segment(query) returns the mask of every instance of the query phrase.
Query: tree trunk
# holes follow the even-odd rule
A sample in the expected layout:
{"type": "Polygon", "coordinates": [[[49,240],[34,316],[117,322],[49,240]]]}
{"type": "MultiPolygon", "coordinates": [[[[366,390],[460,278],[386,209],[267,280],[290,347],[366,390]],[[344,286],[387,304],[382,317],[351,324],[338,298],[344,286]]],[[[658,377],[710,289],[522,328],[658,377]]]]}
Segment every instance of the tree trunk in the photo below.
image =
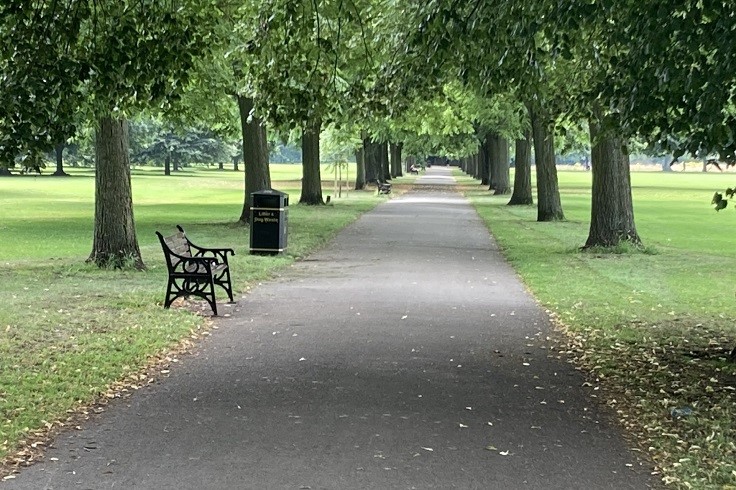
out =
{"type": "Polygon", "coordinates": [[[524,138],[516,140],[515,151],[515,167],[514,186],[513,193],[508,205],[533,205],[533,200],[531,178],[531,130],[528,129],[524,131],[524,138]]]}
{"type": "Polygon", "coordinates": [[[171,174],[171,153],[169,152],[168,151],[164,161],[164,175],[166,176],[170,176],[171,174]]]}
{"type": "Polygon", "coordinates": [[[489,153],[490,157],[490,181],[489,190],[494,190],[494,195],[501,195],[511,193],[510,182],[509,155],[508,152],[508,141],[496,132],[489,134],[488,139],[490,143],[489,153]]]}
{"type": "Polygon", "coordinates": [[[409,172],[411,167],[416,164],[416,157],[412,155],[410,155],[405,159],[404,163],[405,167],[405,171],[408,173],[409,172]]]}
{"type": "Polygon", "coordinates": [[[253,114],[254,106],[254,99],[237,94],[237,99],[241,125],[243,159],[244,163],[244,196],[243,207],[239,220],[242,225],[250,222],[250,208],[252,204],[252,193],[257,191],[271,189],[271,183],[266,128],[260,119],[253,114]]]}
{"type": "Polygon", "coordinates": [[[310,120],[306,124],[302,132],[302,166],[303,172],[301,197],[299,203],[310,205],[319,205],[324,204],[322,194],[320,168],[320,132],[321,122],[318,120],[310,120]]]}
{"type": "Polygon", "coordinates": [[[494,172],[494,159],[498,150],[497,149],[497,142],[492,132],[488,132],[485,137],[483,144],[485,152],[488,179],[487,183],[489,191],[495,189],[494,172]]]}
{"type": "Polygon", "coordinates": [[[56,167],[56,171],[52,174],[55,176],[68,176],[68,174],[64,171],[63,166],[63,151],[65,147],[65,143],[60,143],[55,146],[56,167]]]}
{"type": "Polygon", "coordinates": [[[554,221],[565,220],[560,199],[554,149],[554,119],[544,111],[542,107],[529,104],[528,108],[532,125],[535,154],[535,161],[537,180],[538,208],[537,221],[554,221]]]}
{"type": "Polygon", "coordinates": [[[591,220],[588,238],[584,247],[614,247],[623,242],[629,242],[638,245],[642,244],[635,228],[630,178],[629,157],[625,141],[620,135],[601,131],[601,121],[593,117],[589,124],[590,130],[592,170],[592,195],[591,220]]]}
{"type": "Polygon", "coordinates": [[[402,165],[402,153],[403,143],[390,143],[390,155],[391,173],[391,177],[399,177],[403,176],[402,165]]]}
{"type": "Polygon", "coordinates": [[[359,146],[361,147],[355,149],[356,167],[356,171],[355,190],[364,190],[366,183],[365,151],[363,146],[359,146]]]}
{"type": "Polygon", "coordinates": [[[218,164],[218,170],[223,171],[224,171],[224,162],[220,161],[218,164]]]}
{"type": "Polygon", "coordinates": [[[379,144],[380,157],[381,171],[383,181],[387,181],[391,180],[392,176],[390,171],[389,162],[389,146],[388,142],[384,142],[379,144]]]}
{"type": "Polygon", "coordinates": [[[88,260],[101,267],[112,267],[119,268],[130,265],[140,269],[144,268],[136,236],[133,214],[132,194],[128,142],[128,131],[127,120],[117,119],[107,116],[100,119],[96,133],[95,211],[93,248],[88,260]]]}
{"type": "Polygon", "coordinates": [[[364,146],[365,179],[367,183],[374,183],[377,179],[381,178],[380,153],[379,144],[374,142],[369,138],[364,138],[364,146]]]}
{"type": "Polygon", "coordinates": [[[481,181],[481,185],[486,186],[490,186],[490,158],[489,151],[488,134],[485,134],[479,145],[478,173],[478,177],[481,181]]]}

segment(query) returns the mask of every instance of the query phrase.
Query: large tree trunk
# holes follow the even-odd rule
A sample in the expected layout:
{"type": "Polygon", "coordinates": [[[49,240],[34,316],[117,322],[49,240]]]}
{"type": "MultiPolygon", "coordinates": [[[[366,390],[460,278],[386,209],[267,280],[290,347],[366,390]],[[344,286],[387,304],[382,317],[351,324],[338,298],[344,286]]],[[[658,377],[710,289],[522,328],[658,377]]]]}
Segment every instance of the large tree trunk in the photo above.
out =
{"type": "Polygon", "coordinates": [[[618,134],[601,131],[601,122],[593,117],[589,124],[590,129],[592,172],[592,195],[591,220],[588,238],[584,247],[613,247],[625,241],[638,245],[642,244],[635,228],[630,178],[629,157],[625,140],[618,134]]]}
{"type": "Polygon", "coordinates": [[[321,122],[318,120],[312,120],[307,122],[302,132],[302,166],[303,172],[301,197],[299,202],[302,204],[313,205],[317,205],[324,204],[322,194],[320,168],[320,134],[321,122]]]}
{"type": "Polygon", "coordinates": [[[488,138],[488,134],[485,134],[479,145],[478,173],[478,177],[481,181],[481,185],[488,186],[490,185],[490,160],[488,138]]]}
{"type": "Polygon", "coordinates": [[[355,149],[356,167],[356,171],[355,190],[364,190],[366,183],[365,160],[365,151],[363,146],[359,146],[361,147],[355,149]]]}
{"type": "Polygon", "coordinates": [[[494,190],[494,195],[501,195],[511,193],[510,182],[509,155],[508,152],[508,141],[499,134],[494,132],[488,135],[490,162],[490,181],[489,190],[494,190]]]}
{"type": "Polygon", "coordinates": [[[508,205],[529,205],[533,204],[533,198],[531,180],[531,130],[528,129],[524,131],[524,138],[516,140],[515,151],[515,167],[514,186],[513,193],[508,205]]]}
{"type": "Polygon", "coordinates": [[[380,161],[380,144],[374,142],[369,138],[364,138],[363,142],[365,170],[365,179],[367,183],[375,183],[376,180],[382,178],[380,161]]]}
{"type": "Polygon", "coordinates": [[[554,221],[565,220],[560,199],[554,149],[554,119],[540,106],[529,103],[528,108],[532,126],[535,154],[535,161],[537,180],[538,201],[537,206],[538,214],[537,221],[554,221]]]}
{"type": "Polygon", "coordinates": [[[390,171],[389,162],[389,146],[388,142],[384,142],[379,144],[380,152],[380,157],[382,180],[387,181],[391,180],[392,176],[390,171]]]}
{"type": "Polygon", "coordinates": [[[65,143],[60,143],[55,146],[56,167],[56,171],[52,174],[55,176],[68,176],[68,174],[64,171],[63,166],[63,151],[65,147],[65,143]]]}
{"type": "Polygon", "coordinates": [[[402,153],[403,143],[390,143],[390,157],[391,173],[391,177],[400,177],[403,175],[402,168],[402,153]]]}
{"type": "Polygon", "coordinates": [[[167,152],[164,162],[164,175],[166,176],[170,176],[171,174],[171,152],[167,152]]]}
{"type": "Polygon", "coordinates": [[[93,248],[88,260],[101,267],[114,267],[119,268],[130,265],[140,269],[144,268],[136,236],[133,214],[132,194],[128,142],[128,130],[127,121],[123,119],[114,119],[108,116],[100,119],[96,133],[95,209],[93,248]]]}
{"type": "Polygon", "coordinates": [[[257,191],[271,189],[271,184],[266,127],[259,118],[252,114],[254,109],[254,99],[237,94],[237,99],[241,124],[243,161],[244,161],[244,202],[239,221],[242,225],[250,222],[250,209],[252,205],[252,193],[257,191]]]}

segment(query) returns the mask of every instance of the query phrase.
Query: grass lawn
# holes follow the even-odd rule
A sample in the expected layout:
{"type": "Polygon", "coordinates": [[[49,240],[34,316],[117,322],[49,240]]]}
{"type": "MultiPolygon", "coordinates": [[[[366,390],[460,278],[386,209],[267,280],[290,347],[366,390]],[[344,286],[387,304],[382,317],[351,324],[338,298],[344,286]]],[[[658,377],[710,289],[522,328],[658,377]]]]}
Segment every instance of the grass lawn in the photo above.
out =
{"type": "Polygon", "coordinates": [[[566,354],[590,372],[590,393],[608,403],[635,437],[639,447],[653,459],[664,482],[681,488],[736,488],[736,364],[727,360],[736,340],[736,286],[729,274],[736,266],[733,227],[736,217],[732,207],[717,214],[709,205],[713,192],[736,184],[735,174],[632,173],[632,184],[637,228],[646,248],[643,252],[612,254],[580,252],[587,237],[590,213],[590,172],[560,172],[561,199],[567,221],[558,223],[536,223],[536,207],[506,206],[509,196],[491,196],[469,177],[458,178],[507,257],[542,304],[550,310],[568,335],[559,339],[558,355],[566,354]],[[680,408],[693,413],[680,418],[680,408]]]}
{"type": "Polygon", "coordinates": [[[243,173],[188,169],[166,178],[159,169],[134,169],[133,174],[134,209],[137,233],[146,271],[101,270],[85,263],[92,247],[94,204],[94,179],[91,170],[73,171],[68,178],[21,176],[0,179],[0,339],[0,458],[10,465],[35,457],[31,443],[61,427],[70,412],[78,413],[104,397],[114,397],[149,382],[146,366],[175,362],[175,353],[186,346],[186,341],[207,334],[206,318],[183,308],[162,309],[166,280],[166,270],[155,229],[169,235],[180,223],[199,245],[234,247],[236,255],[231,262],[234,291],[239,292],[325,243],[340,229],[385,198],[376,196],[374,191],[354,192],[335,200],[328,169],[323,167],[324,195],[332,194],[331,205],[314,207],[298,205],[301,165],[272,165],[273,186],[290,194],[288,253],[280,257],[249,256],[249,229],[236,225],[244,202],[243,173]]]}

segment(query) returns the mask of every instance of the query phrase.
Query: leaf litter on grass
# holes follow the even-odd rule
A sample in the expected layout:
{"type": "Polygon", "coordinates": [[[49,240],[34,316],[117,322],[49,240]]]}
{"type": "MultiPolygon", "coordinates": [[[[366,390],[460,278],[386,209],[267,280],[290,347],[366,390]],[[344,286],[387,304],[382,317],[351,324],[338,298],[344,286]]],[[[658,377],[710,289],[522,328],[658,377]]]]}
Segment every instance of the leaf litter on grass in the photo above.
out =
{"type": "Polygon", "coordinates": [[[585,385],[598,391],[596,395],[614,409],[623,425],[636,436],[638,445],[650,455],[664,484],[688,489],[695,483],[701,488],[723,488],[736,482],[736,406],[734,402],[736,387],[736,365],[728,360],[730,338],[723,332],[709,330],[696,322],[697,336],[674,321],[672,326],[638,325],[641,337],[625,341],[601,330],[590,328],[577,332],[571,332],[563,326],[568,335],[568,345],[561,350],[590,373],[590,380],[585,385]]]}

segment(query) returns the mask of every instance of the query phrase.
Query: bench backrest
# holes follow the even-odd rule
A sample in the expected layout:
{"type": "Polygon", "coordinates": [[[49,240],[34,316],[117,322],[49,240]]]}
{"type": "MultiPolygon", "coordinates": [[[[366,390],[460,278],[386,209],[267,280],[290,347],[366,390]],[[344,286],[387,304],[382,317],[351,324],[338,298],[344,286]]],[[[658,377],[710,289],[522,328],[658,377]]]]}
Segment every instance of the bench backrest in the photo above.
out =
{"type": "Polygon", "coordinates": [[[159,233],[157,232],[162,245],[168,266],[172,269],[180,262],[180,259],[168,252],[172,252],[180,256],[188,257],[192,256],[189,243],[184,233],[180,232],[170,236],[164,237],[159,233]]]}

